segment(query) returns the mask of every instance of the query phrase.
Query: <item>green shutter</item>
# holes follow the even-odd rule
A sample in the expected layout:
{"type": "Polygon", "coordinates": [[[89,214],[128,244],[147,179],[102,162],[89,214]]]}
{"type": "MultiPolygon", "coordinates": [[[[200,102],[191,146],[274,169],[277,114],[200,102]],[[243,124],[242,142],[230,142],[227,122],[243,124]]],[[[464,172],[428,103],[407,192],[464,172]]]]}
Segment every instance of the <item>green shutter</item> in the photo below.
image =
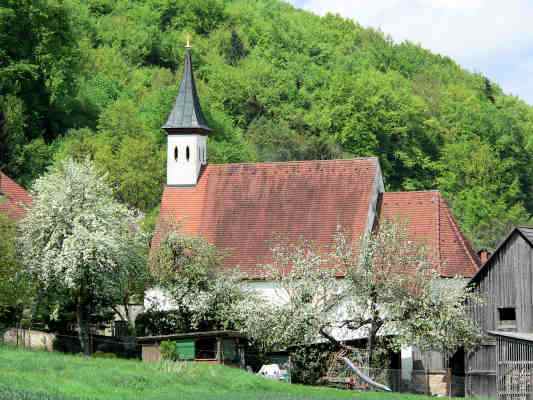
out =
{"type": "Polygon", "coordinates": [[[180,361],[181,360],[194,360],[195,358],[195,343],[193,339],[182,339],[184,340],[180,340],[176,341],[176,346],[180,361]]]}
{"type": "Polygon", "coordinates": [[[238,361],[238,357],[236,344],[234,339],[224,339],[223,342],[223,346],[224,360],[229,361],[238,361]]]}

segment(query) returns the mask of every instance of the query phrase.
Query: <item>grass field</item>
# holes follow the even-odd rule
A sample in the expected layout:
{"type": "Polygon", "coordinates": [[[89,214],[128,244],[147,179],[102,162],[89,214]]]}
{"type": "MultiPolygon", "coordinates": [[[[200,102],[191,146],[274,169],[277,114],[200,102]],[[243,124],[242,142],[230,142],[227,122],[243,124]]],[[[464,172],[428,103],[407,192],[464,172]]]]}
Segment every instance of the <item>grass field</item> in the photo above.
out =
{"type": "Polygon", "coordinates": [[[189,363],[169,364],[147,364],[136,361],[109,359],[94,359],[57,353],[33,352],[0,346],[0,399],[21,400],[73,400],[77,399],[112,400],[216,400],[255,400],[313,400],[346,399],[377,400],[425,400],[424,396],[375,393],[361,393],[288,384],[270,381],[239,370],[228,367],[189,363]]]}

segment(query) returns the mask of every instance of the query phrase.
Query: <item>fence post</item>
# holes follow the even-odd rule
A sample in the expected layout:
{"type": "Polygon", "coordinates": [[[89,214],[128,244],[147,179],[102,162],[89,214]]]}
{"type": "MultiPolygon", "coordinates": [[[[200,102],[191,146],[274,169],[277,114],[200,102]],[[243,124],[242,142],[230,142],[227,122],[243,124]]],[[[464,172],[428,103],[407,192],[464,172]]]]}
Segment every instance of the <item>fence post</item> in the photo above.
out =
{"type": "Polygon", "coordinates": [[[453,377],[452,374],[452,370],[451,368],[447,368],[448,387],[448,397],[451,398],[452,396],[452,381],[453,377]]]}
{"type": "Polygon", "coordinates": [[[292,363],[291,356],[289,353],[288,360],[288,383],[291,384],[292,384],[292,363]]]}
{"type": "Polygon", "coordinates": [[[430,384],[429,371],[430,370],[426,369],[423,371],[425,372],[426,388],[426,395],[430,396],[431,395],[430,384]]]}

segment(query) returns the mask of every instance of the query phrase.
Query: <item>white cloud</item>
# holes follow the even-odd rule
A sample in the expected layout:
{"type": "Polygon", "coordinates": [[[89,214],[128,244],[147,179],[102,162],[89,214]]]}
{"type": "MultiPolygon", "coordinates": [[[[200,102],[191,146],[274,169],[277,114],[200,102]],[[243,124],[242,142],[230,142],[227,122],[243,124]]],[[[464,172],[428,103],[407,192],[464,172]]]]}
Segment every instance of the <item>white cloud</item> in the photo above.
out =
{"type": "Polygon", "coordinates": [[[512,81],[527,81],[533,73],[533,64],[525,61],[529,53],[533,53],[533,2],[528,0],[337,0],[290,0],[295,4],[319,14],[331,12],[352,18],[365,26],[379,28],[397,41],[408,40],[418,43],[431,50],[452,57],[462,65],[472,70],[485,73],[503,85],[505,89],[510,90],[533,102],[533,93],[529,87],[526,92],[519,87],[506,87],[506,83],[512,81]],[[508,60],[511,69],[506,72],[525,74],[520,78],[505,76],[502,60],[508,60]],[[521,64],[521,68],[516,68],[513,64],[521,64]]]}

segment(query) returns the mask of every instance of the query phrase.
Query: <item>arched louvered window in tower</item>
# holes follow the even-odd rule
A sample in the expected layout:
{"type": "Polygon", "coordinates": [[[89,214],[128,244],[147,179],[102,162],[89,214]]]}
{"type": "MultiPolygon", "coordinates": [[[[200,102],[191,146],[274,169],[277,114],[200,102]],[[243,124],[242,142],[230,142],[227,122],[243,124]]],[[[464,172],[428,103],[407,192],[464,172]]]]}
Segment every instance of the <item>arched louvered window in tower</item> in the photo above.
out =
{"type": "Polygon", "coordinates": [[[190,157],[190,149],[188,145],[186,148],[186,160],[189,161],[190,157]]]}
{"type": "Polygon", "coordinates": [[[178,160],[178,146],[175,146],[174,149],[174,158],[177,163],[178,160]]]}

